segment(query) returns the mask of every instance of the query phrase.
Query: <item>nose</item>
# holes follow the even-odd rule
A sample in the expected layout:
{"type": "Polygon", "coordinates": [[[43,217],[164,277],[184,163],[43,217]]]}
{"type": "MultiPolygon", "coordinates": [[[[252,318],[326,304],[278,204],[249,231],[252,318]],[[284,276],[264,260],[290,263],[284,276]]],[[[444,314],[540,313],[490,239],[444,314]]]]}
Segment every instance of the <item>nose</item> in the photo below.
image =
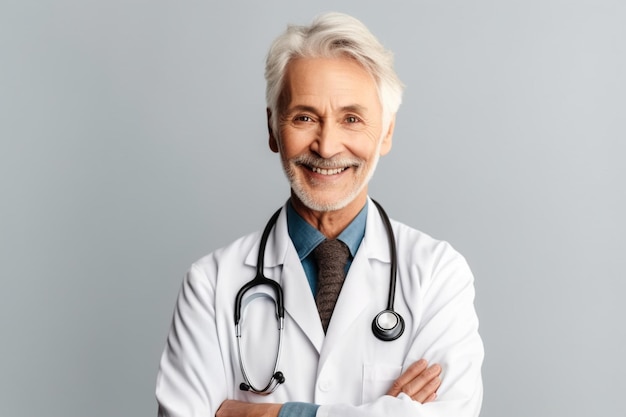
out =
{"type": "Polygon", "coordinates": [[[323,158],[330,158],[342,152],[343,146],[340,129],[332,123],[320,123],[316,136],[316,138],[311,145],[311,150],[323,158]]]}

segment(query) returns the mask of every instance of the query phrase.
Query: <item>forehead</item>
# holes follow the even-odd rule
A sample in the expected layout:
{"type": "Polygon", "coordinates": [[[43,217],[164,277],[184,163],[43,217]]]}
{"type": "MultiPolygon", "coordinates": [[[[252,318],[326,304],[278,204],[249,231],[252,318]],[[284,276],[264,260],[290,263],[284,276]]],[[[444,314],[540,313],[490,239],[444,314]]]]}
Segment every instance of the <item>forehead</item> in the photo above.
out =
{"type": "Polygon", "coordinates": [[[360,63],[350,57],[338,57],[334,58],[295,58],[288,65],[286,73],[284,93],[285,105],[289,106],[295,100],[325,100],[346,102],[347,100],[356,102],[347,104],[368,104],[368,107],[380,106],[377,88],[374,78],[360,63]]]}

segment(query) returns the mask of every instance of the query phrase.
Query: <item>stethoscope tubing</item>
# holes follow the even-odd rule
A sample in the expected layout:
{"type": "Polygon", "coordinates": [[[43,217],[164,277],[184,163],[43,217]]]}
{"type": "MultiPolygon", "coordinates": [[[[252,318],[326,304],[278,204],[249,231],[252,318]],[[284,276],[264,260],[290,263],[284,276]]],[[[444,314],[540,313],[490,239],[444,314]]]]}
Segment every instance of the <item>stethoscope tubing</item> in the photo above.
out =
{"type": "MultiPolygon", "coordinates": [[[[256,277],[242,286],[236,295],[234,313],[236,335],[240,366],[244,382],[240,384],[240,389],[262,395],[268,395],[275,391],[285,380],[283,373],[278,370],[279,362],[282,350],[282,341],[284,326],[284,301],[282,288],[278,282],[267,278],[263,275],[265,251],[270,232],[275,224],[282,209],[278,209],[272,216],[266,225],[260,240],[256,270],[256,277]],[[254,286],[266,285],[273,289],[275,297],[276,315],[279,324],[278,329],[279,333],[277,354],[275,359],[273,374],[265,387],[260,389],[250,382],[242,354],[241,341],[241,322],[242,301],[244,294],[254,286]]],[[[397,275],[397,252],[395,239],[390,220],[383,208],[377,201],[372,200],[381,216],[387,233],[391,261],[389,290],[386,309],[377,314],[372,322],[372,332],[379,339],[383,341],[394,341],[404,333],[404,320],[394,309],[394,304],[397,275]]]]}
{"type": "Polygon", "coordinates": [[[278,371],[279,362],[282,351],[282,342],[284,326],[284,311],[283,292],[280,284],[276,281],[266,278],[263,274],[265,249],[270,232],[280,213],[281,209],[278,209],[273,215],[268,222],[262,234],[258,255],[255,278],[242,286],[236,296],[234,313],[237,345],[240,367],[244,381],[240,386],[242,390],[252,392],[261,395],[268,395],[275,391],[278,386],[285,381],[282,373],[278,371]],[[249,379],[242,353],[241,340],[241,321],[242,299],[246,292],[252,288],[261,285],[266,285],[273,289],[275,297],[276,314],[278,323],[278,347],[272,375],[267,385],[263,388],[259,388],[253,385],[249,379]]]}
{"type": "Polygon", "coordinates": [[[392,228],[390,220],[383,208],[377,201],[373,200],[372,201],[376,206],[383,220],[385,227],[388,232],[387,234],[390,253],[391,264],[390,269],[390,286],[388,295],[387,310],[393,311],[395,296],[395,291],[397,276],[397,252],[394,234],[391,232],[392,228]]]}
{"type": "Polygon", "coordinates": [[[283,293],[280,284],[276,281],[266,278],[263,273],[264,267],[264,256],[267,242],[270,232],[280,213],[281,209],[278,209],[273,215],[267,223],[262,235],[259,248],[256,269],[256,274],[255,278],[243,285],[238,292],[235,301],[234,317],[236,327],[238,327],[241,319],[241,314],[242,298],[247,291],[256,286],[263,285],[267,285],[273,289],[276,297],[276,313],[278,318],[284,319],[284,310],[283,293]]]}

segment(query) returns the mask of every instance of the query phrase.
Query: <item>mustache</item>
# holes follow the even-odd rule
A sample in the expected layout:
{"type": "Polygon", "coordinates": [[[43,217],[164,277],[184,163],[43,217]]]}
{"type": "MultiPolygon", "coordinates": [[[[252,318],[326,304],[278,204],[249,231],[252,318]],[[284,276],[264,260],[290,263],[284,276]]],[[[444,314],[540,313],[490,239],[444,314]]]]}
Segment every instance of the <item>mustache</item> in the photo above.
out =
{"type": "Polygon", "coordinates": [[[350,157],[322,158],[309,153],[295,157],[291,161],[296,164],[325,169],[330,169],[350,167],[357,167],[361,165],[363,161],[357,158],[350,157]]]}

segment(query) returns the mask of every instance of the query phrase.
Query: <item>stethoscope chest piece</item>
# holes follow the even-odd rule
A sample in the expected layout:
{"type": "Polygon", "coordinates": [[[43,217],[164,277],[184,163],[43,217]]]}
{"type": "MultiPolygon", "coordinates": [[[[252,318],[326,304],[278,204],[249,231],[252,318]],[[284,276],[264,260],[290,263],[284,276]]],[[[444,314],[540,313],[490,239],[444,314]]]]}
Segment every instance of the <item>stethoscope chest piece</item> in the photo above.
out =
{"type": "Polygon", "coordinates": [[[392,310],[387,309],[378,313],[372,322],[372,331],[377,338],[383,341],[392,341],[400,337],[404,331],[404,320],[399,314],[392,310]]]}

